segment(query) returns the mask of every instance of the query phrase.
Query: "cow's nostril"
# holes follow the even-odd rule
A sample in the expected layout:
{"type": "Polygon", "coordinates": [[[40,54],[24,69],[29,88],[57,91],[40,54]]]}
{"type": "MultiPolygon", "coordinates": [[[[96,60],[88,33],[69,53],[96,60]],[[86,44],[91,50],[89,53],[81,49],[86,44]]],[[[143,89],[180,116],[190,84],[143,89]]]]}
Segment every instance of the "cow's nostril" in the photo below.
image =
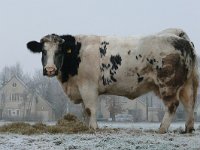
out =
{"type": "Polygon", "coordinates": [[[45,68],[47,72],[52,72],[56,70],[54,67],[47,67],[45,68]]]}
{"type": "Polygon", "coordinates": [[[55,76],[57,73],[57,68],[55,67],[45,67],[44,70],[44,75],[46,75],[50,77],[55,76]]]}

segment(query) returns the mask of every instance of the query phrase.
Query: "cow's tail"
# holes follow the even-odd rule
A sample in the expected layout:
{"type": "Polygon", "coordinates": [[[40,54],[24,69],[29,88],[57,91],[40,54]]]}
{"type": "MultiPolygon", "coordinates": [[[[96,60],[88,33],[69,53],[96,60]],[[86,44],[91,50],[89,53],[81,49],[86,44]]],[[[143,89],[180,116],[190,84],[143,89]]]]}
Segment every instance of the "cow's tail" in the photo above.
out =
{"type": "Polygon", "coordinates": [[[192,66],[191,74],[189,78],[193,79],[192,80],[193,94],[193,100],[195,105],[196,102],[197,94],[199,83],[199,77],[198,68],[198,64],[197,55],[195,53],[195,47],[193,43],[192,41],[191,43],[191,41],[186,33],[182,30],[182,34],[181,34],[183,39],[188,40],[192,48],[191,51],[191,55],[189,55],[193,57],[189,59],[193,59],[192,60],[191,68],[192,66]]]}
{"type": "Polygon", "coordinates": [[[197,57],[195,54],[195,59],[193,61],[192,65],[192,69],[191,74],[189,78],[192,79],[193,94],[193,99],[194,103],[196,103],[197,93],[198,88],[199,84],[199,79],[198,66],[198,62],[197,57]]]}
{"type": "Polygon", "coordinates": [[[188,77],[189,81],[190,79],[192,80],[193,94],[193,98],[194,104],[196,103],[197,93],[199,84],[199,80],[198,65],[197,55],[195,53],[195,47],[193,43],[193,41],[192,43],[189,37],[183,30],[179,29],[178,31],[180,32],[177,32],[178,36],[186,40],[190,43],[191,49],[190,49],[191,51],[189,56],[192,61],[191,63],[191,67],[190,65],[191,69],[188,77]]]}
{"type": "Polygon", "coordinates": [[[189,69],[190,67],[188,74],[188,80],[191,80],[192,84],[191,87],[192,85],[193,91],[193,99],[194,103],[196,102],[198,86],[199,86],[199,81],[198,66],[197,55],[195,53],[195,47],[193,43],[190,39],[188,35],[181,29],[167,29],[163,31],[163,32],[167,33],[166,32],[170,34],[173,34],[187,41],[186,43],[187,43],[191,46],[187,46],[190,48],[186,50],[190,51],[189,54],[190,55],[185,56],[190,58],[186,58],[186,60],[191,60],[191,62],[188,67],[189,69]]]}
{"type": "Polygon", "coordinates": [[[193,99],[194,103],[196,103],[197,93],[198,88],[199,84],[199,79],[197,67],[194,69],[193,68],[192,76],[193,90],[193,99]]]}

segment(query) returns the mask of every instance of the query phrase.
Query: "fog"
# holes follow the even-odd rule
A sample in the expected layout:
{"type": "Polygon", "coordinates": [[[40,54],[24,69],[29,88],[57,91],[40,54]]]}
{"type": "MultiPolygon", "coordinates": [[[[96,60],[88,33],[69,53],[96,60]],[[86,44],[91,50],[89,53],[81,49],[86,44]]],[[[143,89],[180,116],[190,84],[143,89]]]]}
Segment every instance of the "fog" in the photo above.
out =
{"type": "Polygon", "coordinates": [[[37,69],[41,69],[40,54],[33,54],[28,51],[26,47],[26,43],[31,40],[40,40],[40,38],[47,34],[53,33],[62,34],[86,34],[109,35],[124,36],[133,35],[145,35],[157,32],[169,27],[176,27],[184,29],[190,37],[195,45],[198,55],[200,52],[200,41],[199,43],[200,36],[199,32],[200,22],[199,20],[200,16],[200,1],[196,0],[191,1],[185,0],[172,0],[164,1],[156,0],[152,1],[140,0],[141,1],[129,0],[124,1],[116,0],[103,0],[99,1],[95,0],[75,0],[71,1],[67,0],[60,0],[56,1],[52,0],[20,0],[16,1],[12,0],[1,0],[0,5],[0,39],[1,43],[0,52],[0,70],[5,66],[9,66],[14,64],[17,62],[21,64],[25,72],[32,73],[37,69]]]}

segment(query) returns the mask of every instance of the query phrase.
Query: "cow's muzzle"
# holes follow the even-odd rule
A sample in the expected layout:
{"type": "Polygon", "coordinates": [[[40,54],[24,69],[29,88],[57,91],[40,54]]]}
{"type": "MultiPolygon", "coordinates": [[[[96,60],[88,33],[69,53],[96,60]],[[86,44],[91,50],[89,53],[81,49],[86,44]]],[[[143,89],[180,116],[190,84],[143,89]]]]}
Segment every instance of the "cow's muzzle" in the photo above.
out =
{"type": "Polygon", "coordinates": [[[49,77],[53,77],[57,75],[58,75],[58,71],[57,71],[56,67],[45,67],[43,71],[43,73],[44,75],[49,77]]]}

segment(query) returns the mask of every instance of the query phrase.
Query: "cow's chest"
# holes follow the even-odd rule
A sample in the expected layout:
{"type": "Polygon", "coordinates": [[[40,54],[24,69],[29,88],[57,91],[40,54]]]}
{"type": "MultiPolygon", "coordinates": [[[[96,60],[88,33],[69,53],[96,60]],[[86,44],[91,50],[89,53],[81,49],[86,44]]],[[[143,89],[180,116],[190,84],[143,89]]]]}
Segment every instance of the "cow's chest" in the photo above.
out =
{"type": "Polygon", "coordinates": [[[77,82],[73,80],[75,79],[70,79],[66,82],[62,83],[62,87],[65,93],[70,99],[72,101],[75,103],[80,103],[81,99],[81,97],[78,87],[76,83],[77,82]]]}

